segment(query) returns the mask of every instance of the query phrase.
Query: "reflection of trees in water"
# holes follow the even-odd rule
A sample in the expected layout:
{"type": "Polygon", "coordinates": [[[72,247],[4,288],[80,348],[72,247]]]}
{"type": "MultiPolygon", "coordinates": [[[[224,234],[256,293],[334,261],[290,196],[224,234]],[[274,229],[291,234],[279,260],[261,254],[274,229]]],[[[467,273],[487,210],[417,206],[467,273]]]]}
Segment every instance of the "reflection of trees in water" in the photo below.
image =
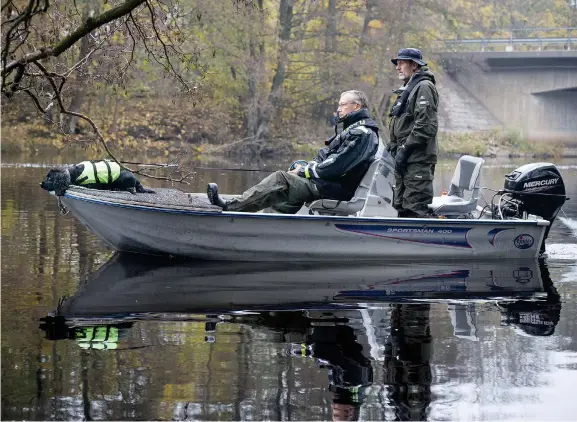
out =
{"type": "Polygon", "coordinates": [[[97,268],[110,254],[102,244],[71,217],[59,217],[55,200],[39,188],[38,184],[47,172],[45,168],[2,168],[2,359],[3,365],[2,384],[12,386],[3,390],[3,403],[10,404],[2,407],[2,417],[10,419],[42,419],[60,414],[57,397],[69,391],[71,373],[80,374],[78,354],[72,353],[62,344],[44,341],[39,334],[36,319],[55,309],[61,296],[74,294],[80,281],[97,268]]]}
{"type": "MultiPolygon", "coordinates": [[[[93,418],[136,419],[244,419],[261,417],[274,420],[321,419],[357,419],[361,412],[370,419],[423,420],[428,416],[431,399],[432,324],[450,327],[449,318],[431,320],[431,305],[424,304],[389,305],[388,317],[382,319],[377,329],[391,333],[380,338],[384,347],[384,358],[381,365],[370,360],[358,311],[312,313],[308,312],[271,312],[235,317],[233,323],[219,323],[216,333],[206,333],[204,322],[139,322],[130,327],[124,327],[124,337],[119,336],[118,350],[81,349],[77,342],[58,343],[58,355],[66,360],[59,362],[62,375],[59,398],[55,399],[54,372],[44,372],[45,379],[41,381],[46,399],[35,414],[45,416],[55,411],[62,418],[89,413],[93,418]],[[384,408],[378,407],[376,394],[381,383],[386,389],[384,408]],[[292,344],[298,352],[287,355],[286,344],[292,344]],[[216,340],[212,343],[203,341],[207,334],[214,335],[216,340]],[[374,365],[378,376],[372,379],[374,365]]],[[[473,354],[449,356],[435,348],[435,384],[443,384],[443,368],[451,367],[455,371],[451,382],[462,380],[482,385],[487,382],[499,382],[500,376],[513,377],[518,375],[507,371],[507,359],[496,363],[498,374],[484,371],[485,380],[476,379],[477,365],[482,365],[473,354]]],[[[518,310],[532,301],[519,301],[515,308],[510,301],[510,310],[518,310]]],[[[459,345],[482,347],[483,343],[459,341],[459,345]]],[[[454,341],[452,334],[434,339],[441,342],[454,341]]],[[[531,385],[531,381],[520,374],[519,385],[531,385]]],[[[512,327],[504,327],[496,331],[512,332],[512,327]]],[[[528,353],[525,348],[516,352],[520,356],[528,353]]],[[[441,309],[446,305],[436,305],[435,309],[441,309]]],[[[485,349],[478,356],[489,354],[485,349]]],[[[545,368],[537,366],[539,373],[545,368]]]]}
{"type": "MultiPolygon", "coordinates": [[[[543,343],[538,337],[549,337],[556,332],[569,333],[559,324],[562,306],[561,298],[549,274],[547,265],[540,265],[539,269],[545,293],[537,299],[533,298],[514,300],[510,299],[497,302],[476,305],[476,314],[479,324],[476,328],[478,341],[460,340],[444,332],[435,334],[435,382],[438,400],[446,403],[459,400],[474,401],[480,406],[488,404],[495,406],[500,404],[507,405],[518,401],[541,400],[531,388],[523,388],[543,385],[543,373],[551,371],[555,357],[551,351],[551,347],[561,350],[566,349],[561,336],[547,339],[548,347],[540,347],[543,343]],[[455,379],[465,386],[460,393],[454,392],[455,379]]],[[[469,418],[470,415],[453,415],[449,414],[444,418],[469,418]]],[[[441,413],[447,410],[436,409],[441,413]]]]}

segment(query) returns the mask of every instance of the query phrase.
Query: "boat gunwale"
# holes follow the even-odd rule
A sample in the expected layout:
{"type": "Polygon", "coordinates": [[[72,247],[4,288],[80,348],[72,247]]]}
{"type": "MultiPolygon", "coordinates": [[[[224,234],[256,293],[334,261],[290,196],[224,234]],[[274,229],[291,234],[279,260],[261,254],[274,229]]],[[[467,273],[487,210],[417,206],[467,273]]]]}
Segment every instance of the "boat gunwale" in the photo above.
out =
{"type": "Polygon", "coordinates": [[[63,196],[68,199],[81,201],[116,207],[176,214],[194,215],[231,218],[254,219],[299,220],[326,220],[340,222],[403,223],[426,225],[439,224],[444,225],[448,223],[462,225],[478,224],[482,225],[547,226],[551,223],[543,219],[535,220],[504,220],[460,219],[411,218],[387,217],[366,217],[319,215],[260,213],[217,211],[203,211],[193,207],[189,208],[185,205],[158,205],[133,201],[127,201],[120,199],[100,198],[88,193],[68,192],[63,196]]]}

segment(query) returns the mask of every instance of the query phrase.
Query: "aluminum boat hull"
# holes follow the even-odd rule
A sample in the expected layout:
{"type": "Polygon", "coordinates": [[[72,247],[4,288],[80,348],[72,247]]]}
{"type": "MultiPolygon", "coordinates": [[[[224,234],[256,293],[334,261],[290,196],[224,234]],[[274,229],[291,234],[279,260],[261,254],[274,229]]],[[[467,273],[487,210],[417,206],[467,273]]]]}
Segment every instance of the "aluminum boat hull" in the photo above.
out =
{"type": "Polygon", "coordinates": [[[545,229],[550,222],[543,220],[424,219],[343,217],[319,215],[294,215],[224,212],[118,200],[101,196],[86,189],[69,189],[62,199],[63,204],[90,230],[114,250],[135,253],[182,256],[205,260],[266,261],[416,260],[461,259],[465,260],[510,258],[519,259],[537,257],[545,229]]]}

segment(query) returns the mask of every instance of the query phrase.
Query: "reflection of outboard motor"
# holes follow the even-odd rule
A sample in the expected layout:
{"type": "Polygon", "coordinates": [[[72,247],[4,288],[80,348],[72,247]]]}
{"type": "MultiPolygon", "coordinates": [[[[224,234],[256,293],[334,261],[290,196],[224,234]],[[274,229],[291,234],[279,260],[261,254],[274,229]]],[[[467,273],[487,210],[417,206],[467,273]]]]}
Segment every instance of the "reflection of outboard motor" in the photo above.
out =
{"type": "Polygon", "coordinates": [[[505,176],[504,192],[507,197],[504,204],[497,211],[502,213],[503,217],[515,217],[522,218],[524,213],[540,216],[551,223],[546,230],[541,247],[541,253],[545,252],[545,241],[548,235],[551,225],[567,198],[563,180],[559,171],[552,163],[532,163],[520,167],[505,176]]]}
{"type": "Polygon", "coordinates": [[[560,318],[561,306],[560,296],[554,286],[549,274],[548,269],[544,262],[540,262],[540,268],[544,289],[547,295],[545,300],[520,300],[512,302],[502,302],[497,304],[501,312],[501,324],[513,326],[518,328],[527,334],[535,336],[549,336],[553,334],[556,326],[560,318]]]}
{"type": "Polygon", "coordinates": [[[428,407],[431,401],[431,388],[432,376],[430,363],[432,356],[432,336],[430,332],[430,304],[396,304],[391,306],[391,332],[385,346],[384,373],[384,384],[388,386],[388,397],[394,409],[397,420],[427,420],[428,407]]]}

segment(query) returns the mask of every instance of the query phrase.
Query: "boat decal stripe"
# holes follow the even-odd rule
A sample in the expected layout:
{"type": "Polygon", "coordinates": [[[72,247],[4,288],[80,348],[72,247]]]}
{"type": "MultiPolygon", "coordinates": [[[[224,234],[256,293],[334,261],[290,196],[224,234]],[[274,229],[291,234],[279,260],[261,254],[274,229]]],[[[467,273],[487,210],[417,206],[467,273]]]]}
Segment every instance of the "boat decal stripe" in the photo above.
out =
{"type": "Polygon", "coordinates": [[[504,231],[511,230],[510,228],[497,228],[490,230],[488,233],[488,240],[490,244],[494,246],[494,241],[498,234],[504,231]]]}
{"type": "Polygon", "coordinates": [[[440,227],[430,226],[412,226],[372,225],[363,225],[335,224],[335,227],[339,230],[394,240],[405,241],[424,244],[465,248],[472,248],[466,236],[472,228],[468,227],[458,227],[444,226],[440,227]]]}
{"type": "Polygon", "coordinates": [[[389,288],[370,290],[351,290],[339,291],[334,297],[344,297],[355,298],[366,297],[371,298],[400,296],[401,297],[421,297],[430,292],[442,294],[442,293],[457,292],[466,292],[467,290],[465,283],[460,284],[452,284],[442,285],[444,284],[418,287],[412,286],[408,286],[404,289],[389,288]]]}

